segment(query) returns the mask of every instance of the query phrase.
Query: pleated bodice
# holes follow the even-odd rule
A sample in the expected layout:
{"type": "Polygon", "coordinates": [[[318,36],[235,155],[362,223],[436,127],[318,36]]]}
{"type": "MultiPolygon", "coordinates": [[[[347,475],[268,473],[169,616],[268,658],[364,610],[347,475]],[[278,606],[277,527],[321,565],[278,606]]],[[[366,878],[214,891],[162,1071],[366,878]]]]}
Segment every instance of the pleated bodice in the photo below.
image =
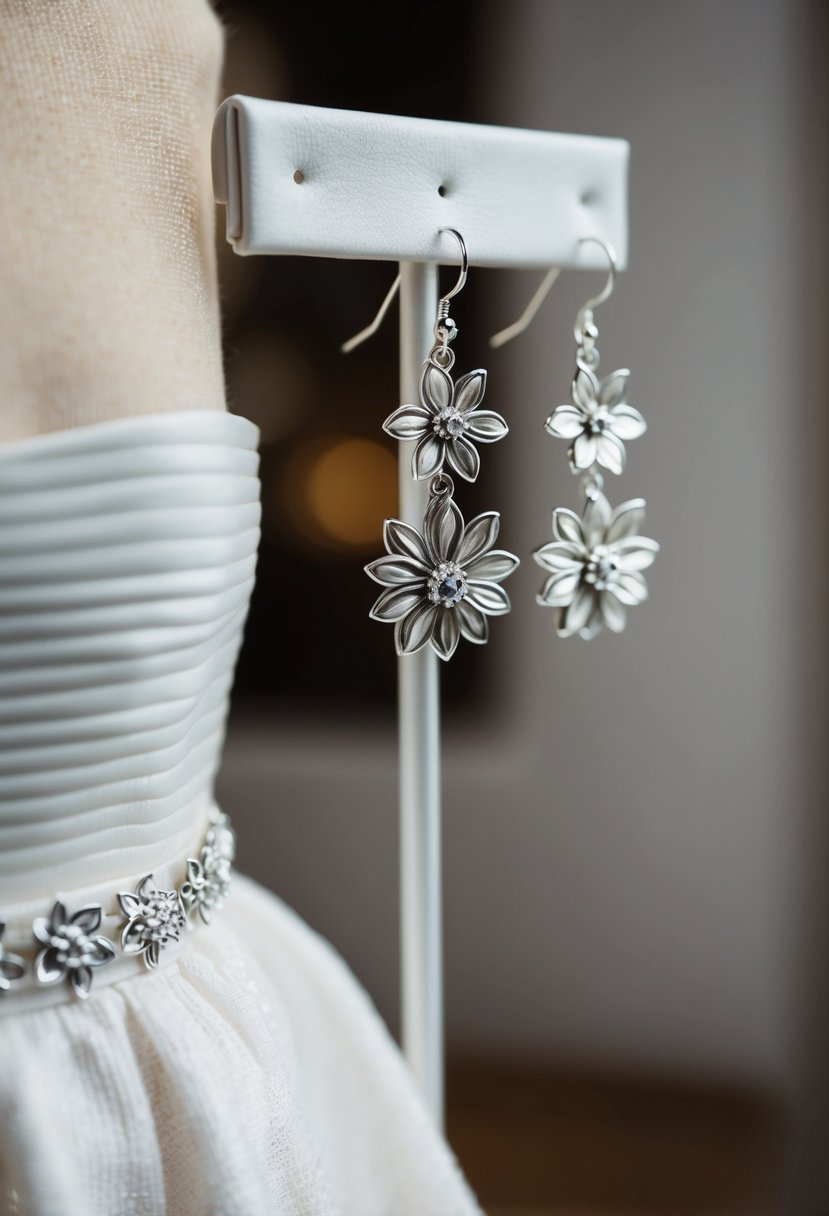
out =
{"type": "Polygon", "coordinates": [[[215,411],[191,411],[117,420],[0,446],[0,909],[25,915],[59,893],[92,890],[128,876],[149,872],[194,850],[204,833],[221,746],[230,686],[253,582],[260,516],[256,426],[241,418],[215,411]]]}

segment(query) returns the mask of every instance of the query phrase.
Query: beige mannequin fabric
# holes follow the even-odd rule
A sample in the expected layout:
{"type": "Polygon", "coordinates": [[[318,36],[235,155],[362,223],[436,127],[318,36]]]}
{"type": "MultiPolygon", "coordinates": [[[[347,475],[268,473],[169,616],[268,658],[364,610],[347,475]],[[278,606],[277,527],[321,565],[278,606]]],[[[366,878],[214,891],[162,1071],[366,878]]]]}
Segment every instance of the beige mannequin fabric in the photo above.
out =
{"type": "Polygon", "coordinates": [[[205,0],[0,0],[0,81],[4,105],[0,136],[0,265],[0,441],[130,415],[182,409],[225,408],[209,157],[209,134],[217,99],[223,40],[221,26],[205,0]]]}

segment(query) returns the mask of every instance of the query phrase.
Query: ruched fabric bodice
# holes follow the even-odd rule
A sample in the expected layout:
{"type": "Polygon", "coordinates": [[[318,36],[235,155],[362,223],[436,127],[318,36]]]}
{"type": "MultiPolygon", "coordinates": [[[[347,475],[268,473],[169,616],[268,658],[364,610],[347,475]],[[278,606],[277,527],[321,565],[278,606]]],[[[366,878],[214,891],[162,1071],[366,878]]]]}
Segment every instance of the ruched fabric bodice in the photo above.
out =
{"type": "Polygon", "coordinates": [[[0,446],[0,911],[21,921],[60,893],[96,891],[189,855],[203,837],[219,760],[230,687],[253,581],[259,530],[258,429],[245,419],[217,411],[190,411],[118,420],[0,446]]]}

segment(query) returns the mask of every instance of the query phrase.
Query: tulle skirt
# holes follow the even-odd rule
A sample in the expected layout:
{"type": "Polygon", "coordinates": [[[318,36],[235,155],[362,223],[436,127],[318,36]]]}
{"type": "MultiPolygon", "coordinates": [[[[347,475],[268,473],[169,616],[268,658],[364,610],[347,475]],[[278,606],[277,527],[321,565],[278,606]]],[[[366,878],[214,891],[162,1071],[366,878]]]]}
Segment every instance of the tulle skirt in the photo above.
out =
{"type": "Polygon", "coordinates": [[[374,1008],[335,952],[274,896],[238,873],[226,904],[213,923],[190,932],[186,951],[158,969],[98,988],[84,1004],[73,1000],[0,1018],[0,1170],[3,1216],[321,1216],[470,1216],[480,1212],[448,1148],[434,1130],[398,1052],[374,1008]]]}

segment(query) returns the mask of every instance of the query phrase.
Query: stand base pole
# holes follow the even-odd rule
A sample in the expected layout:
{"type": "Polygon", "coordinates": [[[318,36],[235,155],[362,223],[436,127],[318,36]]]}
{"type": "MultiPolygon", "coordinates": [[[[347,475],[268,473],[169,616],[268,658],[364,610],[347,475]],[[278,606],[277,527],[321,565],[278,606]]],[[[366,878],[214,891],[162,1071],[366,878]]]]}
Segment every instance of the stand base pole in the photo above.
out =
{"type": "MultiPolygon", "coordinates": [[[[443,1128],[444,1086],[441,858],[441,812],[439,659],[429,646],[417,654],[398,659],[398,690],[400,781],[401,987],[401,1029],[404,1054],[439,1129],[443,1128]]],[[[400,263],[400,402],[416,402],[420,368],[433,343],[433,327],[437,302],[437,268],[435,264],[400,263]]],[[[428,482],[414,482],[411,472],[412,443],[400,444],[399,485],[400,518],[421,530],[428,497],[428,482]]]]}

